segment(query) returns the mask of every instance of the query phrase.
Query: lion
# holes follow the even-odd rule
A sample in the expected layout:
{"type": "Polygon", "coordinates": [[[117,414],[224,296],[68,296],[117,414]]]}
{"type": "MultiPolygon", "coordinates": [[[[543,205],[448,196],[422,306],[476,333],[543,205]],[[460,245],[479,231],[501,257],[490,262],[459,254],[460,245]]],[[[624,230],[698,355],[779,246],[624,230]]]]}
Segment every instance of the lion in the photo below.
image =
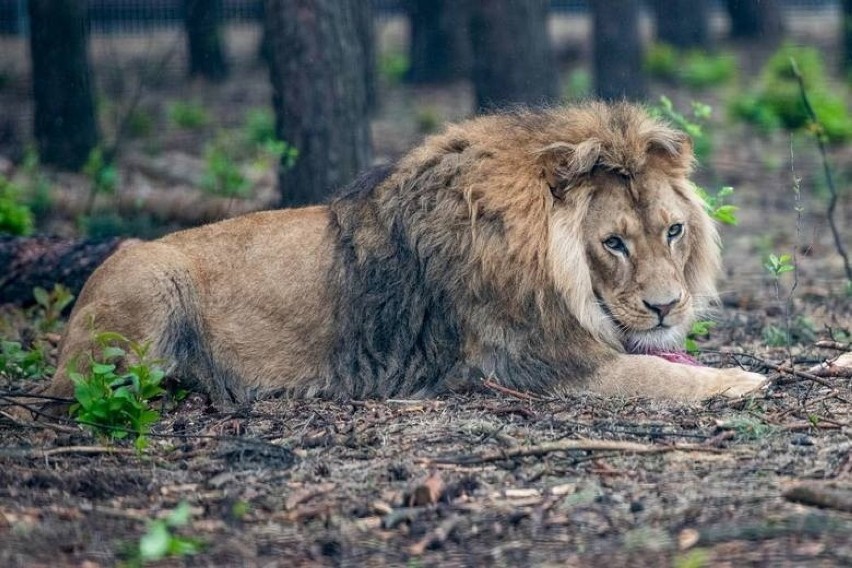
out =
{"type": "Polygon", "coordinates": [[[555,395],[583,390],[604,395],[696,400],[718,395],[737,397],[762,387],[765,377],[738,368],[719,369],[673,362],[654,353],[679,350],[693,321],[717,300],[715,281],[721,269],[717,230],[689,180],[694,160],[690,138],[635,105],[592,102],[571,107],[515,111],[470,119],[429,138],[395,164],[370,170],[324,205],[256,213],[195,228],[120,249],[94,272],[82,291],[69,320],[49,394],[66,398],[74,392],[68,368],[80,355],[94,349],[93,330],[110,331],[150,345],[151,355],[165,362],[169,374],[207,393],[215,404],[228,406],[274,395],[339,399],[430,397],[490,377],[510,389],[555,395]]]}

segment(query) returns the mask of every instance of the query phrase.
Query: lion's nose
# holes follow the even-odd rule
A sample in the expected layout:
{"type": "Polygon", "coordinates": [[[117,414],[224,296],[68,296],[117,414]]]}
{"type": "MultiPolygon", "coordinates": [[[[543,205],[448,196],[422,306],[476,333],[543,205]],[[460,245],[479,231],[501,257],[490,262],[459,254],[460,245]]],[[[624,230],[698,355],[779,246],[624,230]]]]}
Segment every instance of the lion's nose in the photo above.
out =
{"type": "Polygon", "coordinates": [[[656,314],[661,322],[679,302],[681,298],[677,298],[672,301],[665,303],[654,303],[643,300],[643,304],[652,312],[656,314]]]}

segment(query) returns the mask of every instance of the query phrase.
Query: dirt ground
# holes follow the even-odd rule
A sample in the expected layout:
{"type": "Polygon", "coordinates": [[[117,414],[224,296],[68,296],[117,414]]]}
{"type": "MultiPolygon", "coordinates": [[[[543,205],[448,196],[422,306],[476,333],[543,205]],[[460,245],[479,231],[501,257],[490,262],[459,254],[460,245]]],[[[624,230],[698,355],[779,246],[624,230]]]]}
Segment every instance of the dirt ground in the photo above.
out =
{"type": "MultiPolygon", "coordinates": [[[[806,370],[851,350],[852,301],[844,288],[843,269],[827,229],[819,157],[806,134],[762,136],[725,118],[725,100],[738,86],[698,93],[667,85],[653,85],[683,109],[695,98],[717,108],[711,128],[715,150],[697,177],[708,189],[733,184],[741,224],[723,229],[726,268],[722,307],[709,336],[698,339],[704,365],[740,365],[769,375],[773,385],[753,398],[686,404],[576,396],[544,401],[483,383],[476,391],[425,401],[265,401],[224,413],[195,393],[166,413],[152,431],[150,447],[140,454],[126,444],[110,445],[66,420],[27,425],[7,417],[0,403],[0,566],[106,566],[136,563],[140,540],[181,503],[189,504],[189,521],[174,532],[200,543],[197,554],[158,561],[162,566],[601,566],[852,566],[852,378],[815,377],[806,370]],[[798,285],[786,274],[778,292],[761,264],[766,253],[797,251],[798,285]],[[769,346],[771,336],[789,327],[794,341],[790,346],[769,346]],[[796,222],[793,177],[801,179],[803,215],[796,222]]],[[[194,133],[159,127],[154,138],[131,140],[121,159],[122,190],[131,202],[180,194],[183,211],[215,201],[193,192],[202,141],[215,132],[212,126],[194,133]]],[[[425,122],[459,119],[469,112],[470,86],[459,84],[438,89],[385,86],[382,108],[373,125],[377,160],[391,159],[423,137],[425,122]]],[[[163,121],[167,102],[197,96],[227,127],[243,120],[237,109],[269,104],[264,70],[245,62],[229,82],[215,89],[184,82],[178,69],[142,101],[163,121]]],[[[565,73],[587,64],[587,25],[571,19],[555,29],[565,73]]],[[[851,149],[839,146],[830,155],[843,194],[837,215],[847,248],[852,248],[851,149]]],[[[73,235],[69,212],[86,196],[82,176],[63,174],[53,178],[64,208],[47,221],[52,230],[73,235]]],[[[802,18],[792,21],[792,38],[837,52],[824,20],[802,18]]],[[[25,90],[14,82],[21,59],[2,63],[13,78],[12,87],[0,91],[0,104],[18,137],[21,117],[8,114],[10,107],[26,113],[25,90]]],[[[274,188],[274,176],[258,174],[252,201],[211,205],[211,217],[264,206],[274,188]]],[[[32,321],[19,310],[0,308],[3,338],[33,340],[32,321]]],[[[747,79],[765,55],[747,46],[727,46],[736,51],[747,79]]],[[[117,58],[115,39],[104,39],[93,51],[103,70],[117,58]]],[[[250,34],[234,36],[236,55],[249,62],[256,44],[250,34]]],[[[384,50],[401,40],[398,21],[380,26],[384,50]]],[[[172,49],[175,41],[137,39],[137,50],[172,49]]],[[[157,217],[156,230],[188,223],[189,218],[157,217]]],[[[0,385],[4,393],[22,385],[0,385]]]]}

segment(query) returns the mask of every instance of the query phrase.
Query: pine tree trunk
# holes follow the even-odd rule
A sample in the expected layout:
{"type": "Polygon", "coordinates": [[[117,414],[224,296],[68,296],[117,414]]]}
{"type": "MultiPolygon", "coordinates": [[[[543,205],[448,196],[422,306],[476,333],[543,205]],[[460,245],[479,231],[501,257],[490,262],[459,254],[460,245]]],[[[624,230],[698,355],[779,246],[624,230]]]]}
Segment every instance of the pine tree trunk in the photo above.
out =
{"type": "Polygon", "coordinates": [[[43,163],[70,170],[79,170],[86,161],[91,151],[99,143],[93,95],[93,86],[87,52],[87,2],[83,0],[29,0],[30,44],[32,63],[32,82],[34,101],[34,134],[40,158],[43,163]]]}
{"type": "Polygon", "coordinates": [[[290,206],[321,202],[333,191],[349,181],[370,164],[371,146],[368,116],[367,60],[362,11],[370,9],[370,4],[359,0],[266,0],[266,21],[270,52],[270,71],[278,136],[300,152],[293,168],[280,168],[279,182],[282,204],[290,206]]]}
{"type": "Polygon", "coordinates": [[[471,19],[471,36],[474,57],[473,76],[477,109],[479,110],[519,103],[535,105],[551,103],[558,98],[557,75],[547,27],[550,4],[548,0],[488,0],[473,3],[471,19]]]}
{"type": "Polygon", "coordinates": [[[784,23],[780,5],[778,0],[726,0],[726,6],[731,22],[731,37],[735,39],[755,40],[768,43],[773,43],[779,40],[784,34],[784,23]]]}
{"type": "Polygon", "coordinates": [[[469,6],[467,1],[437,0],[405,0],[404,5],[409,17],[411,33],[410,49],[409,53],[410,67],[406,78],[408,82],[420,84],[441,84],[464,78],[469,75],[472,57],[469,33],[469,6]]]}
{"type": "Polygon", "coordinates": [[[842,58],[842,71],[847,77],[852,76],[852,0],[842,0],[841,26],[842,58]]]}
{"type": "Polygon", "coordinates": [[[222,5],[221,0],[184,0],[183,7],[184,25],[186,34],[190,76],[199,76],[212,81],[222,81],[228,76],[229,70],[223,46],[221,22],[221,15],[222,5]]]}
{"type": "Polygon", "coordinates": [[[656,26],[656,37],[657,41],[682,49],[698,48],[703,49],[710,49],[711,43],[709,24],[709,0],[654,0],[650,3],[655,16],[656,26]]]}
{"type": "Polygon", "coordinates": [[[606,100],[615,101],[625,98],[638,101],[644,99],[647,93],[646,80],[642,68],[642,45],[639,27],[640,6],[638,0],[596,0],[590,3],[593,19],[593,46],[595,89],[598,96],[606,100]]]}

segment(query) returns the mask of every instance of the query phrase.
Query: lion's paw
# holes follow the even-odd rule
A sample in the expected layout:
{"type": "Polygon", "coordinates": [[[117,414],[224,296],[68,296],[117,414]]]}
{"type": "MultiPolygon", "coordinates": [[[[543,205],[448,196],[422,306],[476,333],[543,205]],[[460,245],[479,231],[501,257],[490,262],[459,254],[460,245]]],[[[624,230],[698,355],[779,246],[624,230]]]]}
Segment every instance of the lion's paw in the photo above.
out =
{"type": "Polygon", "coordinates": [[[724,376],[720,381],[719,389],[718,393],[729,398],[738,398],[756,391],[764,387],[768,384],[768,379],[763,375],[738,369],[728,369],[724,371],[724,376]]]}

